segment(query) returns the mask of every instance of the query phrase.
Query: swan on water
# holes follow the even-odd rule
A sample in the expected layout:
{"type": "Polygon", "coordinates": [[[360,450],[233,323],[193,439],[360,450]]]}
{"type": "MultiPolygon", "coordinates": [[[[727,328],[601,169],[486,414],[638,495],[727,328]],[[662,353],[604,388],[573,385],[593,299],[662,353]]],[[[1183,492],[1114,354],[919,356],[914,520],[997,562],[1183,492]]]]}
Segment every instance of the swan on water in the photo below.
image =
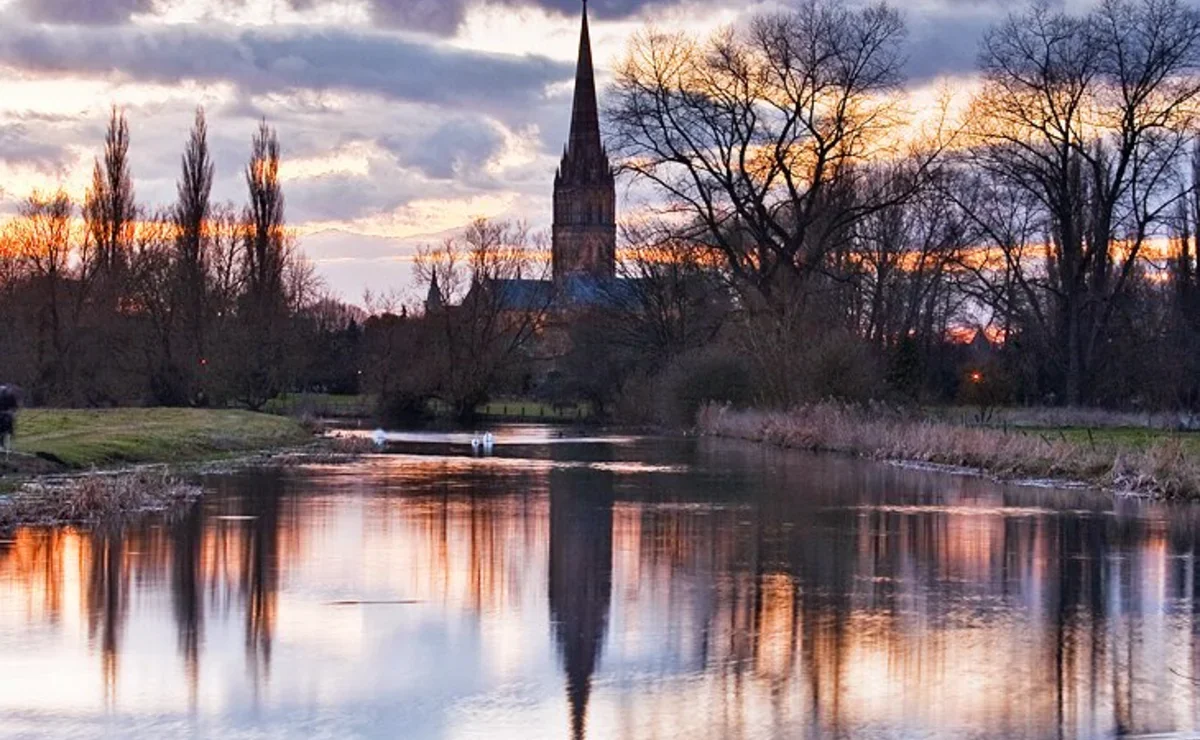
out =
{"type": "Polygon", "coordinates": [[[495,439],[493,434],[489,432],[482,435],[476,433],[471,440],[471,446],[473,451],[478,452],[481,450],[486,453],[490,453],[494,447],[495,439]]]}

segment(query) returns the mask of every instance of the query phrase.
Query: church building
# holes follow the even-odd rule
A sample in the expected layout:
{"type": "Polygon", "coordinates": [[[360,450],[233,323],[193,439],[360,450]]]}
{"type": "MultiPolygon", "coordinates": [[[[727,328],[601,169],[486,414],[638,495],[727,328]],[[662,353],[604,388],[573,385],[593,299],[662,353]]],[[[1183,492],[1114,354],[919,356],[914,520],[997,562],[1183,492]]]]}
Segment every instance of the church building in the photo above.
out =
{"type": "MultiPolygon", "coordinates": [[[[475,286],[471,290],[486,290],[499,297],[504,311],[539,312],[546,310],[561,315],[577,309],[592,307],[614,300],[626,282],[616,279],[616,203],[615,180],[607,153],[602,143],[586,0],[584,0],[581,32],[569,137],[553,185],[552,276],[549,280],[513,279],[492,280],[475,286]]],[[[446,304],[436,273],[431,281],[426,302],[427,314],[443,309],[446,304]]]]}
{"type": "Polygon", "coordinates": [[[616,224],[615,181],[608,157],[601,140],[597,99],[586,4],[585,0],[575,84],[570,133],[554,183],[553,199],[554,203],[552,237],[553,278],[558,288],[569,290],[568,283],[577,278],[605,281],[614,279],[616,255],[616,224]]]}

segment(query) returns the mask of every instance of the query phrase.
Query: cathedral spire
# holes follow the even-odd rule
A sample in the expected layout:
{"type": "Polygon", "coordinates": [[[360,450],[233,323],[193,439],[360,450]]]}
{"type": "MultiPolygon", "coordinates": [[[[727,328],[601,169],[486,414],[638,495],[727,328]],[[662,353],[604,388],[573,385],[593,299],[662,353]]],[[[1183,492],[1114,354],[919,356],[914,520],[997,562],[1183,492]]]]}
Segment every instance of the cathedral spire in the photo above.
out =
{"type": "Polygon", "coordinates": [[[437,266],[432,267],[431,280],[425,303],[426,315],[433,314],[441,311],[445,304],[444,299],[437,276],[437,266]]]}
{"type": "Polygon", "coordinates": [[[576,76],[569,146],[569,154],[574,158],[587,158],[602,153],[598,109],[586,0],[583,4],[582,26],[576,76]]]}
{"type": "Polygon", "coordinates": [[[561,286],[571,276],[587,276],[603,280],[612,279],[615,273],[616,234],[615,187],[613,173],[601,140],[596,87],[586,0],[583,5],[578,64],[576,74],[570,132],[561,163],[554,180],[554,218],[552,234],[553,269],[555,282],[561,286]]]}

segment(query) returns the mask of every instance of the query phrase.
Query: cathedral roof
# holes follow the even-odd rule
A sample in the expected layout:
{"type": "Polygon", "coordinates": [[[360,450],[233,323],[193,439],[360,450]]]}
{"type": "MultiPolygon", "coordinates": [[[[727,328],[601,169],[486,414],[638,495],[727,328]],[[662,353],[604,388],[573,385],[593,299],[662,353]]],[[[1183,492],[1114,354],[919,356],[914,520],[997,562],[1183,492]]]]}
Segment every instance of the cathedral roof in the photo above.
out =
{"type": "Polygon", "coordinates": [[[549,280],[508,279],[489,282],[492,289],[499,291],[502,310],[529,312],[544,310],[560,310],[574,308],[603,308],[630,307],[636,304],[637,296],[636,281],[620,279],[604,279],[584,274],[569,276],[558,285],[549,280]]]}

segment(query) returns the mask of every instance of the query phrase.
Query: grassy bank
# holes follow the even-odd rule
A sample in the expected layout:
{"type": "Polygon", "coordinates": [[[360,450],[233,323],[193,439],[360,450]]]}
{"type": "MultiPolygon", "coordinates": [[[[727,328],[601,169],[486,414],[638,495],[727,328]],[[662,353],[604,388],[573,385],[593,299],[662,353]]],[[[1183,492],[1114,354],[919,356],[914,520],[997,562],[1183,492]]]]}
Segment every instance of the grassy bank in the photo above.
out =
{"type": "Polygon", "coordinates": [[[26,459],[29,469],[9,472],[46,472],[47,464],[63,469],[81,469],[143,463],[205,461],[258,450],[275,449],[301,444],[312,438],[299,422],[291,418],[233,410],[132,408],[95,410],[69,409],[34,409],[22,411],[18,417],[14,456],[9,461],[10,467],[20,465],[19,460],[26,459]]]}
{"type": "Polygon", "coordinates": [[[758,441],[788,448],[844,453],[879,460],[910,461],[969,468],[1004,478],[1050,478],[1081,482],[1107,489],[1143,493],[1169,498],[1200,499],[1200,437],[1190,434],[1110,429],[1092,431],[1075,429],[1000,428],[959,424],[879,409],[864,410],[826,402],[785,412],[739,411],[717,406],[702,410],[697,423],[702,434],[758,441]]]}
{"type": "Polygon", "coordinates": [[[340,419],[363,419],[372,417],[376,410],[376,398],[370,395],[346,395],[303,393],[290,393],[281,395],[267,403],[264,409],[267,413],[287,416],[340,419]]]}
{"type": "Polygon", "coordinates": [[[492,401],[477,408],[477,412],[483,419],[513,419],[527,421],[549,420],[554,421],[578,421],[590,419],[592,412],[591,405],[583,402],[557,405],[528,399],[510,398],[492,401]]]}
{"type": "Polygon", "coordinates": [[[96,523],[152,510],[163,510],[193,501],[201,490],[171,477],[167,466],[104,472],[95,469],[150,463],[186,463],[211,461],[264,450],[274,450],[305,444],[312,437],[299,422],[291,418],[231,410],[136,408],[95,410],[71,409],[35,409],[19,412],[14,453],[0,456],[0,531],[30,524],[96,523]]]}
{"type": "MultiPolygon", "coordinates": [[[[370,395],[340,395],[305,393],[293,393],[279,396],[266,404],[264,411],[270,414],[319,419],[371,419],[377,415],[377,399],[370,395]]],[[[586,420],[592,418],[592,406],[584,402],[557,405],[538,400],[517,398],[501,398],[478,406],[475,411],[482,420],[549,421],[561,422],[586,420]]],[[[427,411],[434,417],[449,418],[453,415],[451,406],[436,400],[427,403],[427,411]]]]}

